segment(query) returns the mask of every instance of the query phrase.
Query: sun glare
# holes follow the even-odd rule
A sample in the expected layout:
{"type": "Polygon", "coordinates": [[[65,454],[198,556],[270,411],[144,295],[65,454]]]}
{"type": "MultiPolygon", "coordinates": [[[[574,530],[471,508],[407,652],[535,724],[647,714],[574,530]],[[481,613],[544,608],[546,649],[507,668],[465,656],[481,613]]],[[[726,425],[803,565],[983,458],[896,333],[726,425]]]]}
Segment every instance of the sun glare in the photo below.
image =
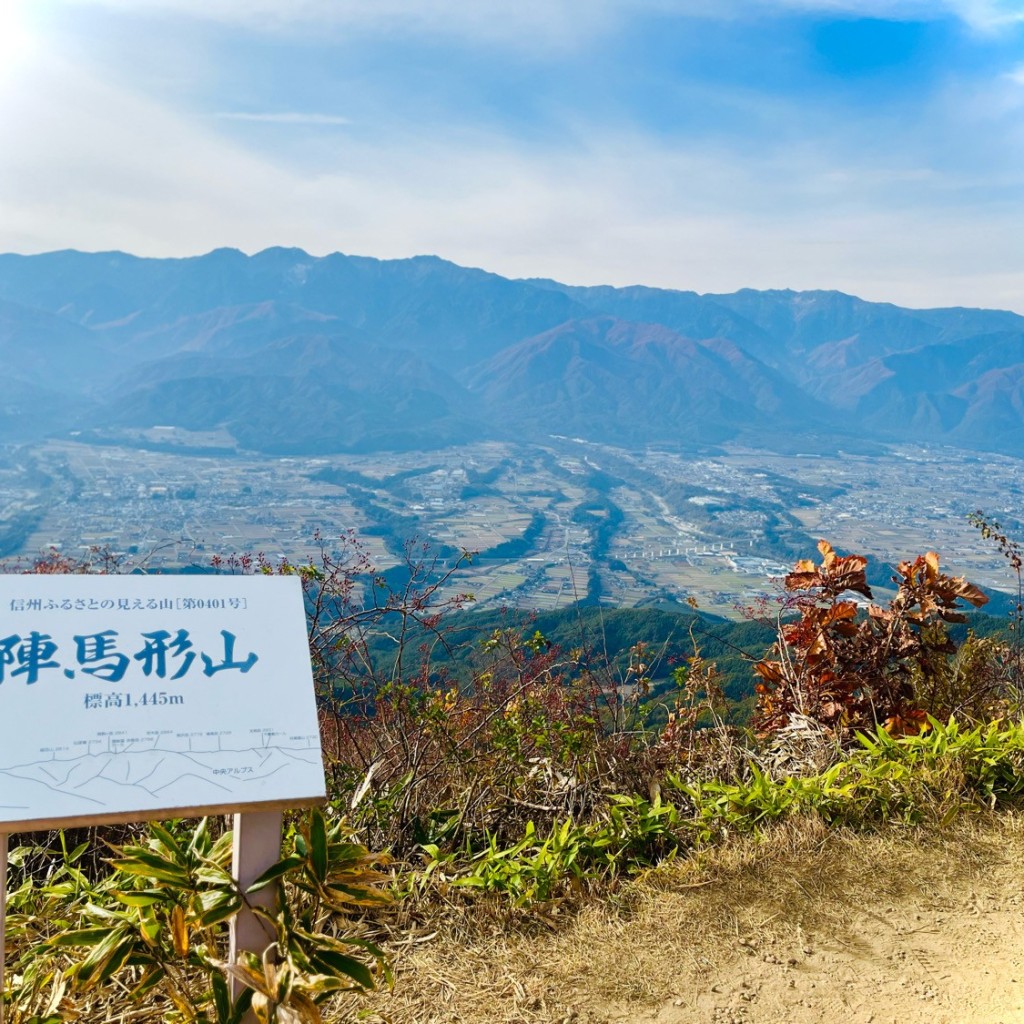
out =
{"type": "Polygon", "coordinates": [[[28,60],[34,48],[34,37],[28,25],[27,4],[21,0],[0,0],[0,82],[7,83],[14,72],[28,60]]]}

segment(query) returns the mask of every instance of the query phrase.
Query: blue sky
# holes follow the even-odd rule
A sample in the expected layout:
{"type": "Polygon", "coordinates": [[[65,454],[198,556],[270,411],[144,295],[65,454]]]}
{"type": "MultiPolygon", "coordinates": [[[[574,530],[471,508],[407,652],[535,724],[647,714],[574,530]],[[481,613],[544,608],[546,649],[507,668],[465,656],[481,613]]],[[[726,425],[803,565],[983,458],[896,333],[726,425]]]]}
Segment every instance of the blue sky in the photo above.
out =
{"type": "Polygon", "coordinates": [[[120,249],[146,255],[190,255],[228,244],[251,252],[274,244],[386,257],[431,253],[510,276],[547,276],[574,283],[647,284],[712,292],[749,287],[833,288],[909,305],[985,305],[1024,310],[1024,0],[222,0],[0,0],[0,250],[30,252],[59,248],[120,249]]]}

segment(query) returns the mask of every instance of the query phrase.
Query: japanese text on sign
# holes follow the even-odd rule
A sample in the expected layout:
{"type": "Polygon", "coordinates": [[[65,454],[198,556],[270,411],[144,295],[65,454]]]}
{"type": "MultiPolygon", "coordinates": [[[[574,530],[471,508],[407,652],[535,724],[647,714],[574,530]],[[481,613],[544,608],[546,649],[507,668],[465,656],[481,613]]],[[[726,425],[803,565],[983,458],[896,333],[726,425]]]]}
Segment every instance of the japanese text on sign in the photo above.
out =
{"type": "Polygon", "coordinates": [[[25,597],[12,597],[7,602],[9,612],[98,611],[164,611],[247,610],[247,598],[237,596],[225,597],[184,597],[164,598],[150,597],[146,598],[117,596],[104,598],[90,597],[39,598],[25,597]]]}
{"type": "Polygon", "coordinates": [[[0,685],[6,681],[21,681],[28,685],[36,684],[49,672],[61,673],[70,680],[79,671],[95,678],[116,683],[123,679],[130,666],[137,662],[144,676],[175,680],[183,679],[195,665],[208,678],[225,671],[248,672],[258,660],[258,655],[251,651],[242,658],[236,654],[237,636],[224,628],[220,631],[221,647],[213,653],[195,650],[188,629],[178,629],[173,632],[163,629],[140,633],[125,653],[120,634],[114,628],[73,636],[73,664],[56,660],[61,651],[51,634],[34,630],[24,635],[14,634],[0,638],[0,685]]]}

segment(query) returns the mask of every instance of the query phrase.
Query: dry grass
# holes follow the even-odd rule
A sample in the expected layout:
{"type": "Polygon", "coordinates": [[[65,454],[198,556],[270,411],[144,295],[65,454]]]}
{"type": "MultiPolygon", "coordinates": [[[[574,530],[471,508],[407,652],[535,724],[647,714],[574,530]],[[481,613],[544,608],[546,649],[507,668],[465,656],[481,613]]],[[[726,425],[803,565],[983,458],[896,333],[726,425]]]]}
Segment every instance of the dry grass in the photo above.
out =
{"type": "Polygon", "coordinates": [[[497,1024],[501,1022],[596,1022],[619,1019],[676,997],[689,997],[710,973],[731,963],[743,946],[806,946],[825,934],[852,948],[859,941],[849,922],[866,911],[884,920],[896,913],[968,905],[978,892],[1019,891],[1024,860],[1024,817],[1007,813],[961,821],[944,830],[896,829],[872,835],[841,832],[807,820],[786,825],[757,840],[745,839],[708,851],[696,859],[670,863],[578,910],[509,917],[479,904],[473,913],[451,910],[435,923],[432,937],[396,946],[396,988],[371,998],[372,1011],[393,1024],[497,1024]]]}

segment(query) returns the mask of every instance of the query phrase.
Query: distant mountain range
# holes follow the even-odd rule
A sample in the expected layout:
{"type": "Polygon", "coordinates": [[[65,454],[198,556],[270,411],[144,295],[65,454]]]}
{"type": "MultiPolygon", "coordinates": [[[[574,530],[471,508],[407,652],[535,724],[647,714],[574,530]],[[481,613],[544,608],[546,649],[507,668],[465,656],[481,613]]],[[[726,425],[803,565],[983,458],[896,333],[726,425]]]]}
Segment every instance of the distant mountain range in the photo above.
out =
{"type": "Polygon", "coordinates": [[[477,440],[571,435],[610,443],[712,446],[727,440],[779,450],[863,449],[872,443],[917,440],[1016,454],[1024,453],[1024,316],[1002,311],[957,308],[913,310],[829,291],[742,291],[718,296],[651,288],[572,287],[548,280],[512,280],[431,257],[389,261],[335,254],[318,259],[296,249],[272,248],[250,257],[229,248],[188,259],[143,259],[120,253],[58,252],[32,256],[0,255],[0,368],[7,386],[0,404],[0,441],[28,440],[69,431],[112,437],[125,428],[172,425],[194,430],[225,427],[243,449],[285,454],[429,448],[477,440]]]}

